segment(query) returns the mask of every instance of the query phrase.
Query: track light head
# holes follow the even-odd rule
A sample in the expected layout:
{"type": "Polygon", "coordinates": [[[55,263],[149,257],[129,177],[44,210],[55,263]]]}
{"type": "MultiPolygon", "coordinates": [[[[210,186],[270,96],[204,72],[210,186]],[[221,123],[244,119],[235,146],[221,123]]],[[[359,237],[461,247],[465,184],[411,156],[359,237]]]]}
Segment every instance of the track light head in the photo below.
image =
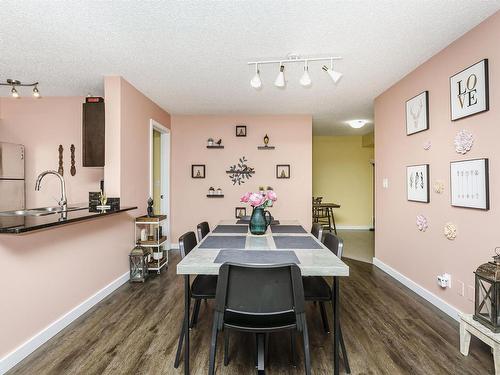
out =
{"type": "Polygon", "coordinates": [[[335,84],[339,82],[343,75],[343,74],[334,70],[333,69],[333,65],[332,63],[330,68],[325,65],[323,65],[322,69],[326,72],[327,72],[330,77],[335,84]]]}
{"type": "Polygon", "coordinates": [[[17,99],[18,97],[19,99],[19,94],[14,85],[11,90],[11,95],[12,97],[17,99]]]}
{"type": "Polygon", "coordinates": [[[256,64],[256,71],[254,77],[251,79],[250,84],[253,88],[257,90],[261,88],[262,86],[262,82],[260,76],[260,72],[258,68],[258,64],[256,64]]]}
{"type": "Polygon", "coordinates": [[[36,85],[33,89],[33,96],[38,99],[39,98],[41,97],[40,93],[36,85]]]}
{"type": "Polygon", "coordinates": [[[275,86],[279,88],[284,88],[286,84],[284,73],[284,69],[285,69],[284,65],[280,64],[280,70],[278,75],[274,83],[275,86]]]}
{"type": "Polygon", "coordinates": [[[308,67],[307,62],[306,60],[304,67],[304,72],[299,82],[303,87],[310,87],[312,83],[308,70],[308,67]]]}

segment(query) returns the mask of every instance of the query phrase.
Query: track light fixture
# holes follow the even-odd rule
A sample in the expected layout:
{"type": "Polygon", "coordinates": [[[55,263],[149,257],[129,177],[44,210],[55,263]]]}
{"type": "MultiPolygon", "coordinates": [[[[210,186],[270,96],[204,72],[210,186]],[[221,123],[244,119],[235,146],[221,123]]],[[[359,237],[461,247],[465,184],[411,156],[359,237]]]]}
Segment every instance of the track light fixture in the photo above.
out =
{"type": "Polygon", "coordinates": [[[330,68],[329,68],[325,65],[323,65],[322,69],[327,72],[335,84],[338,83],[341,78],[342,78],[343,74],[334,70],[333,69],[333,59],[331,59],[330,68]]]}
{"type": "Polygon", "coordinates": [[[40,98],[41,96],[37,86],[39,84],[38,82],[27,84],[23,83],[18,80],[11,79],[7,79],[5,83],[0,83],[0,86],[10,86],[11,88],[11,96],[14,98],[18,98],[20,97],[19,93],[16,88],[17,87],[34,87],[33,90],[33,96],[36,98],[40,98]]]}
{"type": "Polygon", "coordinates": [[[286,84],[284,73],[284,69],[285,69],[284,65],[280,64],[280,67],[278,75],[274,83],[275,86],[279,88],[284,88],[286,84]]]}
{"type": "Polygon", "coordinates": [[[255,64],[256,71],[254,77],[251,79],[250,84],[253,88],[257,90],[261,88],[262,86],[262,82],[260,76],[259,67],[258,69],[258,64],[255,64]]]}
{"type": "Polygon", "coordinates": [[[308,71],[308,63],[306,59],[304,66],[304,72],[299,82],[303,87],[307,87],[311,86],[312,82],[308,71]]]}
{"type": "Polygon", "coordinates": [[[250,84],[254,89],[260,89],[262,86],[262,82],[260,76],[259,66],[267,64],[277,64],[279,67],[279,73],[275,80],[274,85],[279,88],[285,88],[286,84],[286,81],[284,73],[286,64],[297,63],[304,63],[304,71],[299,81],[300,85],[304,87],[311,87],[312,81],[309,72],[309,63],[317,61],[330,61],[330,68],[325,65],[321,68],[326,71],[334,83],[338,83],[343,74],[337,71],[333,70],[333,60],[339,60],[343,57],[333,57],[335,56],[315,58],[317,57],[303,58],[295,54],[289,54],[286,60],[272,60],[248,62],[248,65],[255,65],[255,76],[251,79],[250,84]]]}

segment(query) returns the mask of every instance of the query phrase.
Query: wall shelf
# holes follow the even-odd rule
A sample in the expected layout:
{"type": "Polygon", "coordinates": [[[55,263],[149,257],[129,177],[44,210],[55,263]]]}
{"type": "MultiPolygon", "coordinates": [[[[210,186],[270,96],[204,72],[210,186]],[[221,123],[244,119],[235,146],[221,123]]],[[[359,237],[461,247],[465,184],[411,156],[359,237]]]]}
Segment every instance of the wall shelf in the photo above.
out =
{"type": "Polygon", "coordinates": [[[275,148],[275,146],[258,146],[257,149],[260,150],[274,150],[275,148]]]}
{"type": "Polygon", "coordinates": [[[208,146],[207,144],[206,148],[209,149],[224,149],[224,146],[222,145],[218,145],[208,146]]]}
{"type": "Polygon", "coordinates": [[[222,198],[225,196],[223,195],[214,194],[212,195],[207,194],[207,196],[206,194],[207,198],[222,198]]]}

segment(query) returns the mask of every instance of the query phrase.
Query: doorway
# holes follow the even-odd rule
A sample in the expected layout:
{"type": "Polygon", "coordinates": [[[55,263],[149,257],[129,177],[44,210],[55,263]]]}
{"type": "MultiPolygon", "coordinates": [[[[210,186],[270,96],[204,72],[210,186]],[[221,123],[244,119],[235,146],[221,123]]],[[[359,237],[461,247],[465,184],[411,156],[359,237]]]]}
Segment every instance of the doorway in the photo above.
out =
{"type": "Polygon", "coordinates": [[[170,250],[171,246],[170,233],[170,146],[170,130],[166,127],[151,118],[150,123],[150,184],[149,193],[153,200],[153,209],[155,215],[166,215],[167,219],[162,226],[162,232],[167,235],[166,250],[170,250]]]}

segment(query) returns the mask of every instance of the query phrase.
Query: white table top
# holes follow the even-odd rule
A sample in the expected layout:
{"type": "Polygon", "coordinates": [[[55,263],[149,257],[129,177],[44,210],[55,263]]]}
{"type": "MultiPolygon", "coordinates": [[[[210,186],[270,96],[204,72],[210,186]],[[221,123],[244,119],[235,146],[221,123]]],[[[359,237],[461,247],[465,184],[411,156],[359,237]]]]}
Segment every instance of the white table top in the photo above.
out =
{"type": "MultiPolygon", "coordinates": [[[[218,274],[221,264],[213,262],[222,249],[215,249],[199,248],[209,236],[246,236],[245,243],[245,248],[240,251],[249,250],[273,250],[277,251],[288,250],[293,250],[300,262],[299,267],[303,276],[349,276],[349,267],[336,256],[319,241],[309,233],[272,233],[270,226],[265,235],[256,236],[249,232],[245,233],[210,233],[186,256],[177,264],[177,274],[218,274]],[[272,236],[297,236],[310,237],[321,246],[321,249],[277,249],[272,236]]],[[[280,220],[280,225],[300,225],[296,220],[280,220]]],[[[218,225],[236,225],[236,220],[223,220],[218,225]]]]}

